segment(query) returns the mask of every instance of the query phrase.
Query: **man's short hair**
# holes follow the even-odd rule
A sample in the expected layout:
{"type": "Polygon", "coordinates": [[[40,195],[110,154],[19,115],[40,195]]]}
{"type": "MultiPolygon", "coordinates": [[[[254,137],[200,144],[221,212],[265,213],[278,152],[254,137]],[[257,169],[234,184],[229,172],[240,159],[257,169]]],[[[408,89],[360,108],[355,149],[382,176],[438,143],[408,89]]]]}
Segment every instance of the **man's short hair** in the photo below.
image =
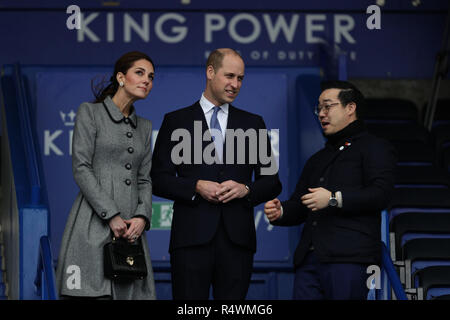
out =
{"type": "Polygon", "coordinates": [[[347,104],[352,102],[356,104],[356,116],[359,120],[362,118],[365,106],[365,99],[363,95],[359,89],[351,83],[346,81],[339,81],[325,81],[321,83],[322,92],[328,89],[340,89],[338,96],[340,103],[345,107],[347,104]]]}
{"type": "Polygon", "coordinates": [[[206,67],[207,69],[210,64],[216,72],[218,70],[222,67],[222,64],[223,60],[226,55],[231,54],[235,55],[239,57],[243,60],[241,56],[238,52],[233,49],[227,48],[223,48],[221,49],[217,49],[210,53],[206,63],[206,67]]]}

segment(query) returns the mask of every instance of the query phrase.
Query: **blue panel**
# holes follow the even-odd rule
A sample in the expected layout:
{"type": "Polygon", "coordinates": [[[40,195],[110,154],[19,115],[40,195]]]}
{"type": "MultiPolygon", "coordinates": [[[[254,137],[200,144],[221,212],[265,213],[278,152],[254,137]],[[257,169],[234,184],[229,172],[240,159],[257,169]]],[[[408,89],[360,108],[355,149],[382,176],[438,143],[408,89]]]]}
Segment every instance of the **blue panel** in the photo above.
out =
{"type": "Polygon", "coordinates": [[[48,211],[44,208],[24,208],[20,210],[20,229],[21,264],[21,278],[20,291],[21,299],[39,299],[36,294],[34,282],[36,275],[38,263],[40,240],[41,236],[47,235],[48,211]]]}
{"type": "MultiPolygon", "coordinates": [[[[121,54],[132,49],[148,52],[159,66],[203,66],[208,52],[217,47],[231,47],[240,51],[248,66],[322,66],[326,75],[333,75],[337,66],[333,64],[340,53],[347,55],[348,77],[405,78],[430,78],[433,74],[436,53],[440,50],[447,11],[432,11],[424,13],[411,7],[411,2],[404,5],[391,5],[399,8],[409,8],[412,12],[381,11],[381,30],[368,30],[366,23],[369,17],[364,10],[366,2],[362,5],[329,4],[330,11],[320,12],[310,10],[321,5],[298,4],[306,11],[296,12],[291,9],[297,6],[294,2],[288,5],[279,5],[287,11],[277,12],[263,9],[252,2],[252,8],[248,12],[228,11],[211,12],[198,10],[186,11],[177,10],[173,12],[162,10],[154,11],[117,9],[108,11],[83,9],[86,24],[81,31],[67,29],[66,22],[68,16],[63,10],[21,11],[0,11],[0,38],[4,44],[14,44],[19,39],[28,39],[17,45],[3,45],[0,54],[0,63],[48,64],[53,65],[71,64],[84,65],[112,64],[121,54]]],[[[243,7],[240,1],[233,9],[243,7]]]]}

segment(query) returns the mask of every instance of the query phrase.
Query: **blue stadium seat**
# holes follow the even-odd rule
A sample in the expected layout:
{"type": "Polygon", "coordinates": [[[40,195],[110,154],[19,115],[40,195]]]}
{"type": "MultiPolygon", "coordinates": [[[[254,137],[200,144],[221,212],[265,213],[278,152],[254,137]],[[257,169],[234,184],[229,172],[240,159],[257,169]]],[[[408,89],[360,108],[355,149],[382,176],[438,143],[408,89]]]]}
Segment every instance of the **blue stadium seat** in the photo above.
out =
{"type": "Polygon", "coordinates": [[[450,181],[449,174],[443,169],[438,167],[432,166],[397,166],[396,170],[395,181],[395,187],[398,188],[450,188],[450,181]]]}
{"type": "Polygon", "coordinates": [[[416,277],[418,281],[418,294],[417,296],[419,300],[428,300],[435,299],[441,296],[445,296],[450,295],[450,266],[432,266],[422,269],[416,273],[416,277]]]}
{"type": "Polygon", "coordinates": [[[390,232],[395,236],[391,241],[391,248],[394,248],[396,260],[405,260],[402,247],[408,242],[410,242],[414,239],[418,239],[426,237],[430,238],[434,236],[442,238],[446,235],[450,238],[450,210],[448,213],[442,212],[409,212],[395,216],[390,223],[390,232]]]}
{"type": "Polygon", "coordinates": [[[422,269],[426,268],[426,267],[442,265],[450,266],[450,238],[416,238],[405,243],[402,247],[402,255],[401,259],[405,262],[405,288],[412,288],[414,283],[414,276],[422,269]]]}
{"type": "Polygon", "coordinates": [[[363,114],[364,119],[369,123],[412,123],[410,124],[418,123],[419,118],[417,106],[410,100],[394,98],[366,98],[366,107],[363,114]]]}

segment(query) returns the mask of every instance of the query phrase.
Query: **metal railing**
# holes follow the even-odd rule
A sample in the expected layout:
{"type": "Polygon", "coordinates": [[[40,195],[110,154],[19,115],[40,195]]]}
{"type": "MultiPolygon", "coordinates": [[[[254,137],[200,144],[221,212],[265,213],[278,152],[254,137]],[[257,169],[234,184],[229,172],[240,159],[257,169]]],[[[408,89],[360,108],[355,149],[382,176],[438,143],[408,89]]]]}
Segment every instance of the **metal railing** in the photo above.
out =
{"type": "Polygon", "coordinates": [[[53,264],[53,258],[50,245],[50,242],[47,236],[41,236],[40,242],[38,264],[37,272],[35,282],[37,293],[41,298],[43,300],[58,300],[58,296],[56,288],[55,275],[53,264]]]}
{"type": "Polygon", "coordinates": [[[21,72],[20,66],[17,62],[14,66],[13,82],[16,88],[16,93],[17,105],[19,114],[20,128],[22,134],[24,150],[25,152],[26,164],[30,181],[30,204],[34,205],[38,204],[41,198],[41,185],[39,173],[37,156],[35,142],[33,136],[29,111],[30,109],[26,97],[25,89],[21,72]]]}
{"type": "Polygon", "coordinates": [[[390,256],[390,254],[386,244],[382,243],[382,263],[385,271],[388,277],[390,283],[397,299],[398,300],[408,300],[405,292],[390,256]]]}

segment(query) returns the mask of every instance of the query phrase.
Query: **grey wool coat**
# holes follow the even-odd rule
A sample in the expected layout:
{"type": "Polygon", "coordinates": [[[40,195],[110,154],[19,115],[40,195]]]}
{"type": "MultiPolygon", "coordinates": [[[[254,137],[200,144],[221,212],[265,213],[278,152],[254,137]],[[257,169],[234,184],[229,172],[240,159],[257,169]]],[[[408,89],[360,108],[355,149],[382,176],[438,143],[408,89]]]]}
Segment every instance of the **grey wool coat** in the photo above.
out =
{"type": "Polygon", "coordinates": [[[56,275],[57,286],[60,295],[83,297],[91,297],[110,296],[114,299],[156,299],[152,267],[145,232],[141,235],[149,275],[144,280],[113,281],[103,276],[103,246],[111,240],[113,234],[107,221],[118,213],[124,220],[139,216],[146,220],[146,231],[150,228],[152,208],[152,186],[150,177],[151,161],[151,122],[136,115],[134,107],[129,117],[125,118],[111,98],[107,97],[103,103],[82,103],[77,112],[72,147],[72,165],[74,178],[80,189],[68,218],[62,240],[56,275]]]}

